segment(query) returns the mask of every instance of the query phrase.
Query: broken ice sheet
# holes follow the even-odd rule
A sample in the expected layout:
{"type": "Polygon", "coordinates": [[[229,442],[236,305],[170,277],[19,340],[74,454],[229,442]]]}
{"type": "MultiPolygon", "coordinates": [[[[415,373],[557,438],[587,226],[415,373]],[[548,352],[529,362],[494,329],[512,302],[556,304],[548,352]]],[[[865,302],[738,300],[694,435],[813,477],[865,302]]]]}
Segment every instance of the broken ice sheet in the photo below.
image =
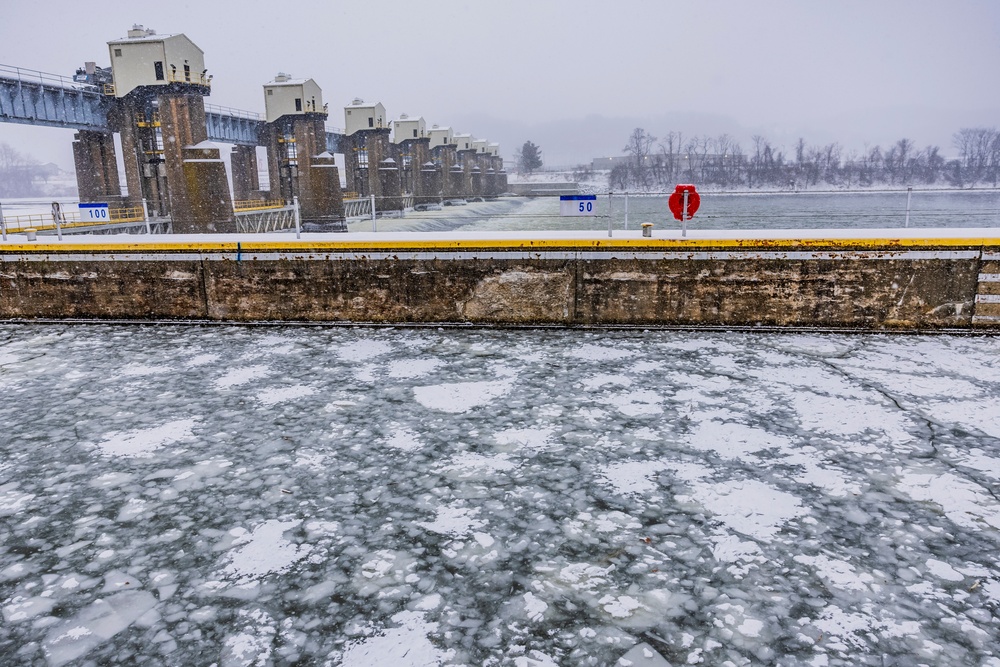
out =
{"type": "Polygon", "coordinates": [[[1000,341],[994,338],[608,331],[316,328],[1,326],[2,383],[17,398],[0,404],[0,652],[6,664],[372,664],[612,665],[645,643],[671,664],[795,665],[882,664],[989,665],[1000,652],[1000,504],[992,492],[1000,471],[995,402],[1000,341]],[[24,405],[57,407],[25,417],[24,405]]]}

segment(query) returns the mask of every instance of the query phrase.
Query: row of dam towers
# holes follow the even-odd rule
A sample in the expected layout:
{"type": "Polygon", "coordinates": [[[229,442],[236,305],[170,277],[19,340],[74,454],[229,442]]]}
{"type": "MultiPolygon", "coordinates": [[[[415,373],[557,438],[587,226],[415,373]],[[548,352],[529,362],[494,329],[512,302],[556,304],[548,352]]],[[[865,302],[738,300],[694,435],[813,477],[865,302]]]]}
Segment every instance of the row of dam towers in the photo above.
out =
{"type": "Polygon", "coordinates": [[[170,216],[174,233],[237,232],[234,202],[298,201],[302,224],[316,230],[345,230],[344,197],[334,152],[343,153],[348,198],[374,198],[375,212],[402,211],[407,201],[416,204],[499,195],[508,189],[499,145],[434,126],[428,129],[423,118],[402,117],[388,122],[383,105],[355,100],[345,108],[345,135],[333,135],[326,130],[328,111],[320,88],[313,79],[296,79],[281,73],[264,86],[265,119],[254,123],[253,141],[235,145],[230,157],[232,192],[219,146],[207,140],[205,101],[212,88],[202,50],[183,34],[161,35],[136,24],[125,38],[108,42],[111,67],[106,70],[87,64],[87,81],[101,86],[107,101],[108,131],[78,131],[73,146],[80,201],[135,207],[145,203],[151,216],[170,216]],[[257,146],[265,147],[270,190],[260,190],[257,146]],[[120,136],[127,194],[121,191],[114,135],[120,136]]]}

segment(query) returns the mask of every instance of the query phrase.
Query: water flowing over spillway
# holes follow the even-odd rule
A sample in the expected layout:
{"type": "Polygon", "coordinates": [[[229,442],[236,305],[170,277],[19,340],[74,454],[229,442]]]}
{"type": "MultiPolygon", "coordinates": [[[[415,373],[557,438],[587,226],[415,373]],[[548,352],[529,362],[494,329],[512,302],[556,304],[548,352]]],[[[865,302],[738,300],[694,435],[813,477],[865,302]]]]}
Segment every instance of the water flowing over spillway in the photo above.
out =
{"type": "Polygon", "coordinates": [[[635,331],[7,325],[0,327],[0,416],[0,653],[7,664],[610,665],[642,641],[673,664],[742,665],[1000,665],[1000,503],[994,493],[1000,476],[1000,338],[635,331]]]}

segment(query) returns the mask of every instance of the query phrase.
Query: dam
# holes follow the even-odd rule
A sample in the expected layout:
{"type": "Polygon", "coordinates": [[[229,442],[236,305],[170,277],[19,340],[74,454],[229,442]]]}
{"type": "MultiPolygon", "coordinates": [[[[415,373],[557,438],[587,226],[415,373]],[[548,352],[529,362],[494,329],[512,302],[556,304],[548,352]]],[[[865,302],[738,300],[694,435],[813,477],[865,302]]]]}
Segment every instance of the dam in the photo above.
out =
{"type": "Polygon", "coordinates": [[[0,247],[0,317],[7,319],[180,320],[214,322],[271,322],[592,326],[789,327],[912,331],[950,329],[985,332],[1000,325],[1000,236],[988,229],[853,230],[786,233],[702,230],[683,239],[674,231],[643,239],[639,231],[619,231],[612,237],[593,231],[318,234],[296,239],[287,234],[241,235],[154,235],[119,237],[77,237],[64,241],[8,242],[0,247]]]}

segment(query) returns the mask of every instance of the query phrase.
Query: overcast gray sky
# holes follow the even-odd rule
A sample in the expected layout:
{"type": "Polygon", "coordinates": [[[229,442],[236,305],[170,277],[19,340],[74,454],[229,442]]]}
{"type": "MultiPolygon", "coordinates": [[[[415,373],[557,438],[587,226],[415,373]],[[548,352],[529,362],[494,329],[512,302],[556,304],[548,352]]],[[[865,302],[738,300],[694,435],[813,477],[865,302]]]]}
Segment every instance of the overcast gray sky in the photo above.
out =
{"type": "MultiPolygon", "coordinates": [[[[503,143],[508,157],[516,144],[530,138],[548,150],[549,162],[584,162],[595,156],[620,152],[630,125],[642,124],[656,136],[673,129],[689,134],[730,131],[748,148],[750,133],[762,133],[791,151],[793,137],[803,135],[809,143],[841,142],[847,148],[889,143],[905,136],[920,145],[937,144],[951,154],[950,136],[961,127],[997,125],[1000,118],[1000,0],[510,0],[477,2],[453,0],[310,0],[141,3],[106,0],[5,1],[0,26],[0,63],[69,75],[87,59],[108,65],[107,40],[122,37],[134,22],[164,33],[185,33],[205,51],[207,68],[214,76],[210,103],[263,112],[262,85],[280,71],[317,80],[331,109],[329,125],[343,127],[343,106],[355,97],[384,102],[390,119],[404,113],[503,143]],[[558,137],[552,131],[561,124],[579,128],[580,136],[558,137]]],[[[70,134],[0,123],[0,140],[45,160],[71,166],[70,134]]]]}

